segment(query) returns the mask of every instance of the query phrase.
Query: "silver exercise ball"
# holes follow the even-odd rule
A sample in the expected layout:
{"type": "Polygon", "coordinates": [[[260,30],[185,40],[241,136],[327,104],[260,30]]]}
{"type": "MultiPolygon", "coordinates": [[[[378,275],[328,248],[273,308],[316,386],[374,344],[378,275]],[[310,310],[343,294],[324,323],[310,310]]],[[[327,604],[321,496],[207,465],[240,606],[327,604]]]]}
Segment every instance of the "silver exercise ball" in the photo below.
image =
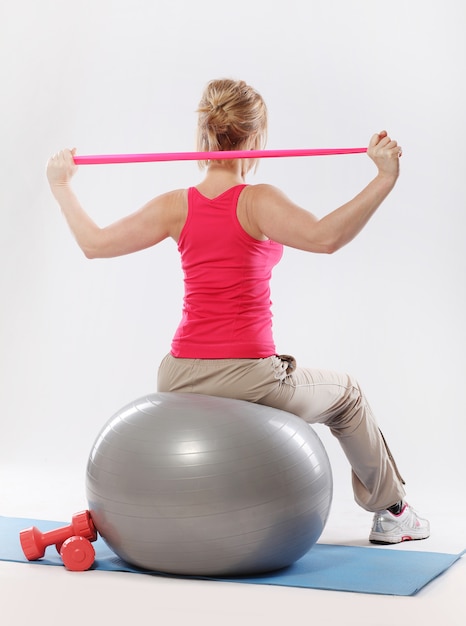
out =
{"type": "Polygon", "coordinates": [[[332,498],[332,472],[326,452],[314,430],[300,418],[280,410],[244,401],[203,395],[165,392],[148,395],[123,408],[110,419],[97,438],[88,461],[86,483],[90,512],[97,529],[107,544],[120,558],[137,567],[172,574],[200,576],[236,576],[263,573],[288,566],[305,554],[320,537],[328,517],[332,498]]]}

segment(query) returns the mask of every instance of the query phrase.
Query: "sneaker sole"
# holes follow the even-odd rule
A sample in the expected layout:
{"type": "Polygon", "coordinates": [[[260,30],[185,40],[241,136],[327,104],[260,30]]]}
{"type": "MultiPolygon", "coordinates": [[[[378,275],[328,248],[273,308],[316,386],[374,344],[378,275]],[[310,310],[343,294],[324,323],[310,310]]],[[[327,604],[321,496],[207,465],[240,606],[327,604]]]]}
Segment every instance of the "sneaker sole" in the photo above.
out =
{"type": "Polygon", "coordinates": [[[380,545],[391,545],[401,543],[407,541],[418,541],[426,539],[431,535],[420,536],[422,537],[414,537],[407,535],[400,538],[396,537],[390,538],[390,540],[385,539],[381,539],[369,538],[370,543],[380,545]]]}

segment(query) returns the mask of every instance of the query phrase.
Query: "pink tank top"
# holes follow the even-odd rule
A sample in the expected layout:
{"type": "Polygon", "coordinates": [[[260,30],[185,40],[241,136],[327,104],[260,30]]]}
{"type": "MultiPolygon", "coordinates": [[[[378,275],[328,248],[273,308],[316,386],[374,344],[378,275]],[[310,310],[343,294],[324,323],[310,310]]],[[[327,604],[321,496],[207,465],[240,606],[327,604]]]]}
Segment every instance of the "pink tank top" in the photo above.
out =
{"type": "Polygon", "coordinates": [[[276,354],[272,331],[272,319],[269,283],[273,267],[279,262],[283,253],[283,246],[270,240],[258,241],[245,232],[238,221],[236,212],[238,199],[245,185],[239,185],[229,189],[216,198],[208,199],[193,187],[188,190],[188,215],[178,243],[184,277],[185,289],[182,318],[172,341],[171,352],[173,356],[183,358],[217,359],[228,358],[263,358],[276,354]]]}

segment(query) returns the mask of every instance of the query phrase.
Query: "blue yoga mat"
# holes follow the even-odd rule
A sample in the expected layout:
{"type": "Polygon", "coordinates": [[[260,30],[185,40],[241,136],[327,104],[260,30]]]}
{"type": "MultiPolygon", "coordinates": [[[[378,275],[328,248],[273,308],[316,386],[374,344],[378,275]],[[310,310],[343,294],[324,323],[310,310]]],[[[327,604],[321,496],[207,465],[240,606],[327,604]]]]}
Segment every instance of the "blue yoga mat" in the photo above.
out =
{"type": "MultiPolygon", "coordinates": [[[[456,554],[411,551],[386,548],[359,547],[318,543],[303,557],[286,569],[260,576],[229,578],[209,578],[209,580],[217,580],[241,583],[260,584],[377,594],[407,596],[414,595],[422,588],[453,565],[466,551],[456,554]]],[[[64,566],[54,546],[47,548],[44,558],[37,561],[30,562],[24,557],[19,540],[20,531],[31,526],[36,526],[43,532],[66,525],[70,522],[45,521],[32,519],[4,517],[0,517],[0,560],[6,561],[57,566],[64,566]]],[[[100,537],[94,544],[96,559],[92,569],[108,571],[118,571],[167,576],[162,573],[138,569],[121,560],[108,547],[100,537]]]]}

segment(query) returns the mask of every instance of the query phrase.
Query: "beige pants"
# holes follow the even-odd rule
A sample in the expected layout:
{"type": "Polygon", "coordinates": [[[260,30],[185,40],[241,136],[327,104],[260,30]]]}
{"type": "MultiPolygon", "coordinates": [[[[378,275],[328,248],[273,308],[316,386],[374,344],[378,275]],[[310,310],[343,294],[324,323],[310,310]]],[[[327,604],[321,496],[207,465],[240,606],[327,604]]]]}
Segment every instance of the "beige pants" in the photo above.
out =
{"type": "Polygon", "coordinates": [[[232,398],[255,402],[287,411],[300,417],[310,423],[321,423],[327,425],[338,439],[352,467],[353,488],[356,502],[367,511],[383,510],[401,500],[405,494],[403,481],[370,408],[357,382],[348,375],[330,371],[299,368],[292,356],[274,356],[262,359],[179,359],[169,354],[162,360],[158,375],[158,392],[187,392],[232,398]]]}

